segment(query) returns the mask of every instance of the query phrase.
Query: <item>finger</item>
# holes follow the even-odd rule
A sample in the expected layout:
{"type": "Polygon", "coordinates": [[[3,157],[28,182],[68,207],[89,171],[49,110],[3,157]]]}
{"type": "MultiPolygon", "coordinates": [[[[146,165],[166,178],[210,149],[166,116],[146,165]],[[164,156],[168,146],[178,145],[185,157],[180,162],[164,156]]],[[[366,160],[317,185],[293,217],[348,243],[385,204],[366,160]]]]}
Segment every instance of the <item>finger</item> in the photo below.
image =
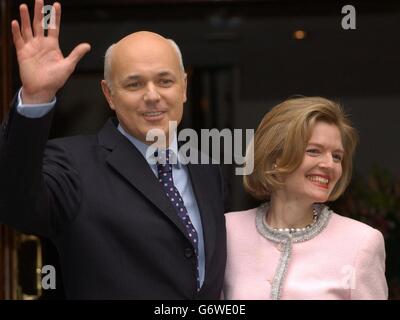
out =
{"type": "Polygon", "coordinates": [[[35,1],[34,14],[33,24],[34,32],[35,36],[44,36],[43,22],[43,0],[37,0],[35,1]]]}
{"type": "Polygon", "coordinates": [[[32,38],[33,36],[32,32],[31,25],[28,8],[25,4],[22,4],[20,7],[21,27],[22,35],[25,41],[26,41],[32,38]]]}
{"type": "Polygon", "coordinates": [[[85,54],[90,51],[91,48],[89,44],[87,43],[82,43],[75,47],[66,59],[72,66],[74,69],[76,65],[79,61],[80,61],[85,54]]]}
{"type": "Polygon", "coordinates": [[[24,45],[24,41],[21,34],[19,24],[17,20],[13,20],[11,24],[11,28],[13,37],[13,41],[16,48],[18,50],[24,45]]]}
{"type": "Polygon", "coordinates": [[[57,2],[56,2],[53,4],[54,16],[55,21],[51,23],[52,27],[48,29],[48,36],[50,36],[54,37],[58,39],[59,35],[60,28],[61,14],[61,4],[57,2]]]}

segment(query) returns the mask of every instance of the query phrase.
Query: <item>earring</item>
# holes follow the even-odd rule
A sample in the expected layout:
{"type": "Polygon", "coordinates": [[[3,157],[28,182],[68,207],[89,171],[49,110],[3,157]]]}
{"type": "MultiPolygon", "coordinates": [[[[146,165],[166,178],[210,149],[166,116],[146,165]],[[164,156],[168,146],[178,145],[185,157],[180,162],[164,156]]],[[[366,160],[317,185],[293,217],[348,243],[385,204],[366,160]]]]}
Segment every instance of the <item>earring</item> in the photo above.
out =
{"type": "Polygon", "coordinates": [[[277,167],[278,167],[276,163],[273,164],[273,169],[277,169],[277,167]]]}

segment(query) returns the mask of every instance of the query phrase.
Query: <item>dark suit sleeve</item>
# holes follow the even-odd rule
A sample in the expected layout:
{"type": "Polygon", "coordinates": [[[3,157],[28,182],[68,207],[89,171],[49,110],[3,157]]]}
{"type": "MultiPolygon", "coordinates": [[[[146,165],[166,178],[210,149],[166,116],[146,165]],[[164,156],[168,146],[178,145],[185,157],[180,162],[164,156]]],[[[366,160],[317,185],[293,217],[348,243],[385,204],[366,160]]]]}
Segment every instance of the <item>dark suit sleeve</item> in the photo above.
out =
{"type": "Polygon", "coordinates": [[[228,187],[227,189],[226,182],[227,180],[225,179],[223,171],[221,166],[218,166],[219,176],[220,185],[221,191],[221,195],[223,196],[224,212],[227,207],[229,208],[228,200],[228,191],[227,193],[228,187]]]}
{"type": "Polygon", "coordinates": [[[52,238],[62,229],[66,222],[70,221],[77,212],[80,200],[79,185],[79,176],[68,157],[66,151],[61,144],[49,143],[46,149],[46,145],[50,129],[53,111],[40,118],[31,119],[20,115],[14,107],[3,124],[0,139],[0,222],[11,225],[23,232],[37,234],[52,238]]]}

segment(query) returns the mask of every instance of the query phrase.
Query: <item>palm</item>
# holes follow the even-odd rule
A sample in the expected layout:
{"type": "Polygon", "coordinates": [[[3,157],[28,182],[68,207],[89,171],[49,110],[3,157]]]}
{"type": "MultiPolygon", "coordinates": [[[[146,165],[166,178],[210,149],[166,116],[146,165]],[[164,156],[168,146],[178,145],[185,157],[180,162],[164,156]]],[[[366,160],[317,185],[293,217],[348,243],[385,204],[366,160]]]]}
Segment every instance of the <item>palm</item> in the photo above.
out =
{"type": "Polygon", "coordinates": [[[73,70],[68,70],[68,65],[64,62],[64,58],[55,39],[43,38],[39,39],[34,39],[25,45],[21,50],[17,51],[17,55],[20,71],[21,80],[25,90],[28,92],[35,92],[39,90],[52,89],[56,90],[62,87],[73,70]]]}
{"type": "Polygon", "coordinates": [[[59,4],[54,5],[56,16],[56,28],[48,30],[48,36],[44,36],[44,32],[41,23],[43,16],[42,12],[43,4],[43,0],[36,0],[35,5],[35,11],[33,23],[33,32],[30,23],[29,13],[26,6],[20,6],[21,22],[21,29],[16,21],[12,22],[13,37],[16,50],[24,96],[29,103],[39,103],[49,99],[63,86],[73,71],[77,63],[90,48],[89,44],[80,44],[73,50],[69,56],[65,58],[60,50],[58,41],[61,12],[61,8],[59,4]]]}

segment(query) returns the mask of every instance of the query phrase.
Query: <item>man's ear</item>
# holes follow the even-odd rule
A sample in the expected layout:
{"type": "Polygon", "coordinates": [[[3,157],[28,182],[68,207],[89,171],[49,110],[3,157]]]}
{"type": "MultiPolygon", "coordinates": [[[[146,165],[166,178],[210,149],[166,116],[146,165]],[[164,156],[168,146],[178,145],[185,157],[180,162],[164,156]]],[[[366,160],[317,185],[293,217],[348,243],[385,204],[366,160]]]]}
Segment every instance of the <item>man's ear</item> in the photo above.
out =
{"type": "Polygon", "coordinates": [[[183,80],[183,91],[184,89],[183,96],[183,102],[185,103],[187,100],[187,75],[188,74],[184,73],[183,80]]]}
{"type": "Polygon", "coordinates": [[[108,85],[106,81],[104,79],[101,81],[101,85],[103,93],[109,105],[112,110],[115,110],[115,107],[113,103],[112,95],[111,90],[108,85]]]}

